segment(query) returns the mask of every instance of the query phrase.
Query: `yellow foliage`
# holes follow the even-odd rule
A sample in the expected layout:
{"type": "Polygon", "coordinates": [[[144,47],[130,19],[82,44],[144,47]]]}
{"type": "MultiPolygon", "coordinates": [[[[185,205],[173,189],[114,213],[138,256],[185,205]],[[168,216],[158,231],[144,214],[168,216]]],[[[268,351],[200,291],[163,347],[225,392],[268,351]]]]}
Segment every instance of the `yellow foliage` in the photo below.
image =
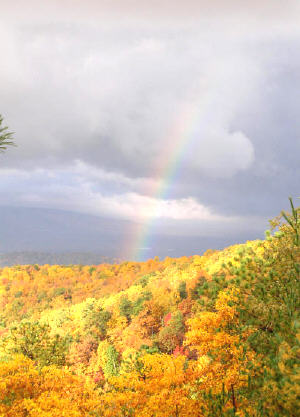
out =
{"type": "Polygon", "coordinates": [[[100,404],[99,398],[95,392],[93,386],[87,384],[87,382],[84,378],[73,375],[68,370],[62,370],[51,367],[44,367],[40,373],[35,367],[32,361],[22,356],[17,356],[15,359],[7,363],[0,363],[0,417],[22,417],[26,416],[35,417],[57,417],[66,416],[77,417],[90,415],[90,412],[96,410],[100,404]]]}

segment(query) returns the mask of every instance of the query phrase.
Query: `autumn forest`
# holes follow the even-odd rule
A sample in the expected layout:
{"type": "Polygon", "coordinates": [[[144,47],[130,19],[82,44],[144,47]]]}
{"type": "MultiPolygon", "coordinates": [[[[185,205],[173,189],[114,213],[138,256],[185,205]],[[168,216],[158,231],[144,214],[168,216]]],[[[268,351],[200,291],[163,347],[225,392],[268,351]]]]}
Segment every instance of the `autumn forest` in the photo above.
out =
{"type": "Polygon", "coordinates": [[[300,196],[299,192],[300,130],[299,118],[300,98],[300,0],[277,1],[201,0],[20,0],[16,1],[0,0],[0,399],[0,417],[300,417],[300,196]]]}
{"type": "Polygon", "coordinates": [[[220,251],[208,250],[201,256],[149,260],[145,262],[128,262],[87,266],[74,265],[64,266],[34,265],[7,267],[0,270],[0,341],[0,415],[10,417],[86,416],[137,417],[190,417],[240,416],[271,417],[296,416],[299,409],[299,308],[300,210],[294,207],[291,200],[291,211],[273,220],[264,240],[258,240],[232,246],[220,251]]]}

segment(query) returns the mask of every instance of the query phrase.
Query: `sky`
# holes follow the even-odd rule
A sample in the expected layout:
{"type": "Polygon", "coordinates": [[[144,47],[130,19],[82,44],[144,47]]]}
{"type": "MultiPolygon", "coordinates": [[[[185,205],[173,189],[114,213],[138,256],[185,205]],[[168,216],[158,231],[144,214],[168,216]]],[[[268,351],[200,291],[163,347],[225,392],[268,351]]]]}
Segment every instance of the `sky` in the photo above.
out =
{"type": "Polygon", "coordinates": [[[102,218],[126,220],[133,224],[125,256],[131,257],[151,245],[151,235],[157,233],[180,237],[213,237],[218,247],[218,237],[230,236],[233,241],[261,236],[268,225],[267,221],[288,206],[288,196],[299,197],[300,125],[299,121],[300,97],[300,2],[296,0],[255,0],[249,3],[238,0],[133,1],[125,0],[13,1],[1,0],[0,28],[0,111],[19,145],[0,156],[0,206],[58,209],[97,216],[102,218]]]}

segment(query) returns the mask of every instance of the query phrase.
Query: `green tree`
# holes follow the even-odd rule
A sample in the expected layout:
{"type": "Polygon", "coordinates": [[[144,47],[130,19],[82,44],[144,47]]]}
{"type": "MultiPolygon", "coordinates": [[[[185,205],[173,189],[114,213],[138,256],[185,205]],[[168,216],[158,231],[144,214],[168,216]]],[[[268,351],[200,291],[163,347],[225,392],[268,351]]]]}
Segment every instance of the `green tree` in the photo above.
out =
{"type": "Polygon", "coordinates": [[[84,328],[87,333],[95,338],[95,340],[103,340],[106,336],[107,324],[111,317],[111,313],[107,311],[100,307],[95,307],[93,304],[88,306],[84,312],[84,319],[85,321],[84,328]]]}
{"type": "Polygon", "coordinates": [[[133,305],[131,301],[129,300],[127,296],[123,296],[120,301],[119,307],[120,315],[126,317],[126,318],[129,323],[131,320],[131,316],[133,313],[133,305]]]}
{"type": "Polygon", "coordinates": [[[9,132],[7,126],[3,126],[3,118],[0,114],[0,152],[4,152],[7,148],[7,146],[15,146],[13,139],[13,132],[9,132]]]}
{"type": "Polygon", "coordinates": [[[104,372],[105,376],[115,376],[119,374],[119,355],[114,346],[113,345],[109,345],[106,352],[106,362],[104,368],[104,372]]]}
{"type": "Polygon", "coordinates": [[[248,347],[257,354],[257,364],[253,369],[255,377],[249,380],[249,389],[246,395],[257,407],[257,417],[297,417],[299,410],[299,385],[300,345],[299,340],[300,304],[300,208],[295,208],[291,199],[291,213],[282,212],[281,216],[271,222],[272,231],[279,229],[274,233],[267,231],[267,238],[262,247],[264,249],[263,256],[258,257],[250,251],[241,253],[240,258],[240,266],[236,268],[231,267],[230,274],[240,289],[240,298],[238,306],[241,327],[250,329],[251,333],[248,339],[248,347]]]}
{"type": "Polygon", "coordinates": [[[186,285],[186,281],[185,283],[184,281],[180,283],[178,287],[178,291],[179,295],[182,300],[187,298],[188,293],[187,295],[186,285]]]}
{"type": "Polygon", "coordinates": [[[18,325],[11,328],[9,334],[4,341],[4,349],[9,354],[21,354],[35,361],[36,361],[40,367],[52,365],[63,366],[66,362],[66,356],[69,344],[69,338],[58,335],[53,336],[50,334],[51,330],[49,325],[36,322],[31,322],[23,322],[18,325]]]}
{"type": "Polygon", "coordinates": [[[167,325],[161,329],[158,335],[158,343],[161,350],[166,353],[172,353],[176,347],[181,345],[182,343],[185,328],[184,327],[182,312],[178,311],[173,314],[171,319],[167,325]]]}

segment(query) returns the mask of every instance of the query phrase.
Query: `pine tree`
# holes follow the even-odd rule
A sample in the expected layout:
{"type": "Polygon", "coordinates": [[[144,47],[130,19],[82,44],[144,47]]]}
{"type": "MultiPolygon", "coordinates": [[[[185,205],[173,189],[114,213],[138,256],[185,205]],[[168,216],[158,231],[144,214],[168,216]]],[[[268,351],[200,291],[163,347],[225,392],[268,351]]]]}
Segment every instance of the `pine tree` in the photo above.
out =
{"type": "Polygon", "coordinates": [[[3,118],[0,114],[0,152],[4,152],[7,148],[7,146],[15,146],[13,139],[13,132],[8,132],[8,127],[6,126],[2,126],[3,122],[3,118]]]}

